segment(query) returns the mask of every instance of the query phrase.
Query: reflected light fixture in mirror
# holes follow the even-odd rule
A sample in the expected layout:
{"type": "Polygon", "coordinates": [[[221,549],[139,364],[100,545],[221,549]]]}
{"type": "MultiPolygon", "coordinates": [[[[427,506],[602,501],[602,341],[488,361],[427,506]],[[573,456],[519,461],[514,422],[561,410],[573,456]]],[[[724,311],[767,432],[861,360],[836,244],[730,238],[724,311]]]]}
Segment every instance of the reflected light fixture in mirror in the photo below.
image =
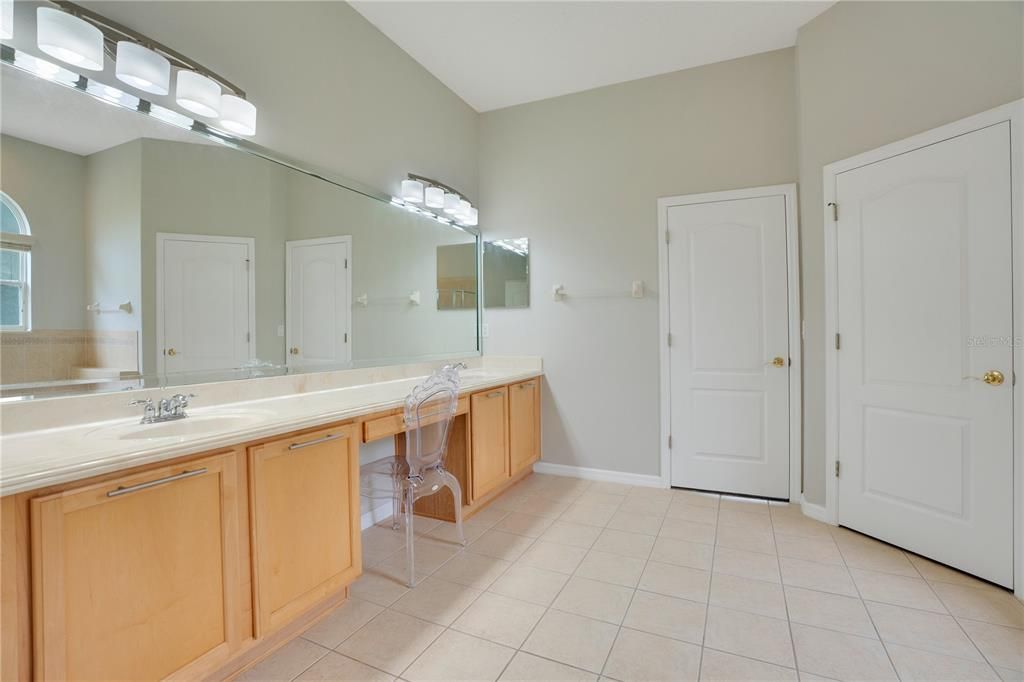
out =
{"type": "Polygon", "coordinates": [[[40,6],[37,10],[37,43],[40,50],[53,57],[82,69],[95,71],[102,70],[104,60],[103,51],[104,41],[102,31],[82,19],[57,9],[40,6]]]}
{"type": "Polygon", "coordinates": [[[407,202],[418,204],[424,202],[424,186],[422,182],[416,180],[408,179],[401,182],[401,195],[403,200],[407,202]]]}
{"type": "Polygon", "coordinates": [[[224,129],[241,136],[253,136],[255,131],[257,112],[256,107],[245,99],[234,95],[224,94],[221,98],[220,124],[224,129]]]}
{"type": "Polygon", "coordinates": [[[478,209],[472,206],[469,210],[468,215],[464,223],[469,226],[478,226],[478,209]]]}
{"type": "Polygon", "coordinates": [[[13,38],[13,12],[14,8],[13,4],[13,0],[0,0],[0,39],[9,39],[13,38]]]}
{"type": "Polygon", "coordinates": [[[458,194],[452,193],[445,193],[443,210],[445,213],[453,215],[457,213],[460,207],[461,198],[458,194]]]}
{"type": "Polygon", "coordinates": [[[443,189],[439,187],[427,187],[425,190],[425,205],[429,208],[443,209],[444,205],[444,197],[445,193],[443,189]]]}
{"type": "Polygon", "coordinates": [[[191,112],[204,117],[213,118],[219,116],[221,104],[221,88],[214,80],[195,72],[182,70],[178,72],[177,80],[176,99],[178,105],[191,112]]]}
{"type": "Polygon", "coordinates": [[[467,200],[463,199],[459,201],[459,206],[455,214],[457,218],[462,222],[466,222],[468,220],[471,207],[471,203],[467,200]]]}
{"type": "Polygon", "coordinates": [[[116,66],[115,75],[120,81],[145,92],[160,95],[167,95],[169,91],[171,66],[169,61],[161,55],[136,43],[128,41],[118,41],[116,51],[116,66]]]}

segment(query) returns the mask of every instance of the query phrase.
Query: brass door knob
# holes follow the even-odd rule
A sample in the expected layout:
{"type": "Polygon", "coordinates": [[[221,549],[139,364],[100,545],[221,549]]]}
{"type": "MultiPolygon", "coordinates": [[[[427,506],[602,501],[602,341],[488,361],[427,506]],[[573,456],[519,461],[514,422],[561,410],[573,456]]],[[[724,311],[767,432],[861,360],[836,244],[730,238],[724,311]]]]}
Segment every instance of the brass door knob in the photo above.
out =
{"type": "Polygon", "coordinates": [[[764,364],[780,368],[785,367],[786,363],[785,359],[781,357],[777,356],[770,361],[764,364]]]}
{"type": "Polygon", "coordinates": [[[293,355],[298,355],[299,351],[298,347],[293,347],[289,349],[289,353],[293,355]]]}
{"type": "Polygon", "coordinates": [[[166,355],[171,356],[175,356],[177,351],[173,348],[168,348],[166,351],[166,355]]]}
{"type": "Polygon", "coordinates": [[[1005,380],[1004,374],[997,370],[989,370],[983,375],[982,380],[986,384],[994,386],[998,386],[1003,384],[1005,380]]]}

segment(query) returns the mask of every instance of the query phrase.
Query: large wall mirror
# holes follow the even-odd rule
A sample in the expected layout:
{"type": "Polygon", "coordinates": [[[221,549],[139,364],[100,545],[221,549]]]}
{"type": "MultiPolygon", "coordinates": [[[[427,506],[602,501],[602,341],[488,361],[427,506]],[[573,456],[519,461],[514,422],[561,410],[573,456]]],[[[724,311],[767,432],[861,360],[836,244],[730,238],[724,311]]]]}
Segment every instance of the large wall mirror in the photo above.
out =
{"type": "Polygon", "coordinates": [[[227,146],[199,132],[179,128],[84,92],[46,80],[5,62],[0,73],[3,91],[0,142],[0,395],[46,397],[64,394],[388,364],[478,353],[478,236],[256,154],[227,146]],[[469,264],[445,290],[439,289],[439,254],[449,247],[469,253],[469,264]]]}

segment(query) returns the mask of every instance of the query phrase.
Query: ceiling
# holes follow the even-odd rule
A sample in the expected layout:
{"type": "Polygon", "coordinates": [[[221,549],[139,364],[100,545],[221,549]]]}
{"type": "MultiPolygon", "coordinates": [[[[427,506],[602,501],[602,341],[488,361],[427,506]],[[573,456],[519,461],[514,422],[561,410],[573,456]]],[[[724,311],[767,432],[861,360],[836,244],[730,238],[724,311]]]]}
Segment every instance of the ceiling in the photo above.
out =
{"type": "Polygon", "coordinates": [[[4,65],[0,79],[2,83],[2,97],[0,101],[0,131],[1,133],[83,156],[98,152],[138,138],[151,138],[194,143],[208,143],[205,138],[133,111],[110,105],[81,92],[59,85],[4,65]]]}
{"type": "Polygon", "coordinates": [[[371,0],[351,2],[355,9],[476,110],[482,112],[795,45],[797,29],[832,5],[833,1],[701,2],[674,1],[538,2],[534,1],[440,2],[429,0],[383,2],[371,0]]]}

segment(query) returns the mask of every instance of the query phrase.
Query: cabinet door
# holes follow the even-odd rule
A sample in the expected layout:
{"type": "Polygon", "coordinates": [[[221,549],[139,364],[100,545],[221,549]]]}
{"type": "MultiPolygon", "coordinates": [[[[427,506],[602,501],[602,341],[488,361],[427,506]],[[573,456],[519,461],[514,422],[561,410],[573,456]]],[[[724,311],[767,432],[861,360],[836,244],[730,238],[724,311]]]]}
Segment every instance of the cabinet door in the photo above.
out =
{"type": "Polygon", "coordinates": [[[540,444],[539,379],[534,379],[509,386],[509,433],[512,474],[519,473],[540,458],[540,444]]]}
{"type": "Polygon", "coordinates": [[[238,623],[239,560],[236,453],[230,452],[38,498],[31,501],[35,677],[39,679],[159,679],[175,674],[194,678],[225,660],[240,643],[238,623]]]}
{"type": "Polygon", "coordinates": [[[358,443],[356,427],[349,425],[321,430],[267,443],[250,449],[251,508],[257,636],[264,636],[354,580],[361,571],[359,494],[358,443]]]}
{"type": "Polygon", "coordinates": [[[505,387],[471,395],[472,468],[473,500],[481,498],[511,477],[507,432],[507,401],[508,391],[505,387]]]}

